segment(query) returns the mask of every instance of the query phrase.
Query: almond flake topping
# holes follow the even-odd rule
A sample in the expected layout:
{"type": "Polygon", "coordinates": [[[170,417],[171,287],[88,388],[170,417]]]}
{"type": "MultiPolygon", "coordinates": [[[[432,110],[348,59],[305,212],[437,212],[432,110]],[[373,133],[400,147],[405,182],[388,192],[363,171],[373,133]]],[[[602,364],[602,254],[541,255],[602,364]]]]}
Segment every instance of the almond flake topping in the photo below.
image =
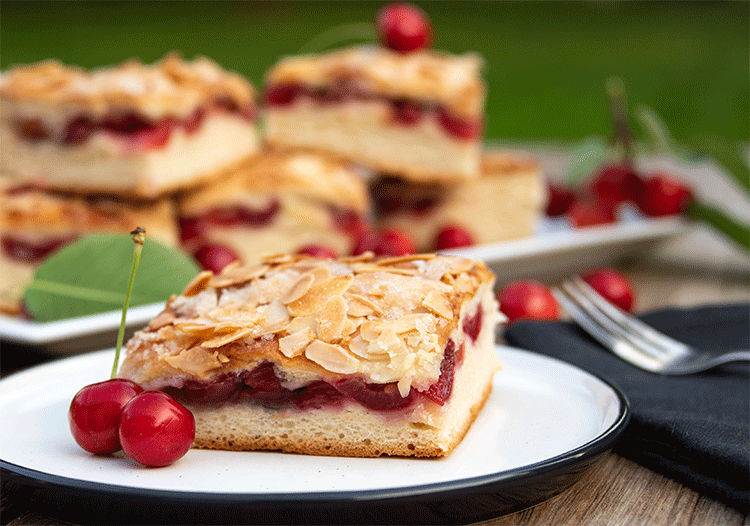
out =
{"type": "Polygon", "coordinates": [[[189,349],[184,350],[175,356],[169,355],[164,356],[164,360],[171,366],[187,373],[201,377],[211,370],[221,367],[221,363],[218,357],[202,348],[198,347],[193,347],[189,349]]]}
{"type": "Polygon", "coordinates": [[[207,288],[210,281],[214,274],[210,271],[202,271],[194,277],[191,281],[185,288],[183,292],[183,296],[191,297],[201,292],[207,288]]]}
{"type": "Polygon", "coordinates": [[[353,280],[353,275],[349,275],[335,276],[319,284],[313,284],[305,295],[287,305],[288,310],[293,316],[308,315],[314,314],[322,310],[325,304],[331,296],[339,295],[343,294],[350,285],[353,280]]]}
{"type": "Polygon", "coordinates": [[[309,343],[315,339],[315,333],[310,327],[306,327],[294,333],[279,339],[279,349],[283,354],[289,358],[293,358],[302,354],[309,343]]]}
{"type": "Polygon", "coordinates": [[[306,347],[305,352],[306,357],[331,372],[343,374],[352,374],[358,371],[359,360],[346,351],[343,347],[336,345],[323,342],[319,340],[315,340],[306,347]]]}
{"type": "Polygon", "coordinates": [[[332,342],[342,339],[344,324],[347,319],[347,303],[342,296],[332,296],[326,303],[322,311],[318,316],[318,336],[320,340],[327,342],[332,342]]]}
{"type": "Polygon", "coordinates": [[[422,305],[430,311],[449,320],[453,319],[453,311],[448,300],[444,294],[438,291],[434,290],[429,293],[422,302],[422,305]]]}
{"type": "Polygon", "coordinates": [[[214,337],[202,343],[201,346],[205,348],[218,348],[249,335],[255,332],[255,327],[249,327],[227,334],[222,334],[214,337]]]}
{"type": "Polygon", "coordinates": [[[301,298],[309,289],[315,280],[314,274],[306,273],[292,287],[287,293],[280,298],[280,302],[285,305],[293,302],[301,298]]]}
{"type": "Polygon", "coordinates": [[[150,330],[155,331],[161,328],[171,324],[176,319],[174,315],[170,312],[165,310],[158,315],[153,319],[151,321],[148,326],[150,330]]]}
{"type": "Polygon", "coordinates": [[[235,263],[232,263],[219,274],[213,277],[210,281],[208,285],[215,288],[222,288],[244,284],[252,280],[265,274],[271,268],[267,265],[257,265],[246,267],[242,267],[235,263]]]}

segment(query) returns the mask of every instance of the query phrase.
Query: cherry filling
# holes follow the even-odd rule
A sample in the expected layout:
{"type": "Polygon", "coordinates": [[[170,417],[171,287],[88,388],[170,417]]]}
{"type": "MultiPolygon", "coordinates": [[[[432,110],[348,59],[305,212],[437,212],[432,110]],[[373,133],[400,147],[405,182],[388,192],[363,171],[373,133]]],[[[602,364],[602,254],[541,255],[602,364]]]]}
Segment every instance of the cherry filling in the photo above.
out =
{"type": "Polygon", "coordinates": [[[443,201],[443,193],[440,187],[432,185],[421,185],[407,184],[403,180],[393,177],[384,177],[372,186],[371,193],[376,211],[380,216],[386,216],[404,211],[419,216],[429,215],[443,201]]]}
{"type": "MultiPolygon", "coordinates": [[[[406,397],[402,397],[395,382],[380,384],[367,383],[360,377],[343,378],[332,383],[315,381],[303,387],[292,390],[284,387],[271,362],[263,362],[250,371],[224,374],[209,382],[188,380],[181,388],[169,387],[162,389],[176,399],[186,403],[201,404],[212,404],[242,400],[251,400],[262,405],[276,408],[294,406],[302,410],[326,407],[339,407],[346,400],[353,401],[371,410],[384,412],[395,411],[407,408],[423,397],[443,406],[451,395],[456,367],[462,363],[464,356],[464,344],[457,347],[453,340],[448,340],[440,367],[440,375],[437,381],[422,393],[412,388],[406,397]]],[[[480,303],[474,315],[465,319],[461,328],[472,341],[476,341],[482,326],[482,306],[480,303]]]]}
{"type": "Polygon", "coordinates": [[[311,87],[296,83],[290,83],[274,85],[267,87],[264,93],[264,99],[267,106],[273,106],[282,107],[291,105],[301,98],[306,98],[321,104],[326,104],[340,102],[344,100],[386,100],[391,104],[393,122],[402,125],[413,125],[417,123],[428,113],[433,113],[446,132],[455,138],[461,140],[472,140],[477,138],[482,134],[483,126],[481,118],[468,119],[452,115],[442,106],[423,103],[418,101],[400,98],[393,98],[374,96],[356,88],[352,83],[343,82],[332,86],[321,88],[311,87]]]}
{"type": "Polygon", "coordinates": [[[215,111],[237,115],[251,122],[255,121],[257,116],[254,106],[240,106],[235,100],[225,97],[221,97],[204,107],[198,108],[190,115],[182,120],[169,117],[155,121],[135,112],[108,115],[97,122],[84,115],[76,116],[67,123],[60,136],[54,137],[39,119],[22,119],[17,122],[17,133],[29,142],[37,142],[45,140],[54,140],[65,146],[77,146],[87,141],[92,134],[98,131],[104,131],[117,138],[131,141],[135,147],[146,149],[158,149],[165,145],[176,128],[181,128],[189,135],[195,133],[203,123],[208,112],[215,111]]]}
{"type": "Polygon", "coordinates": [[[481,303],[479,303],[476,312],[471,316],[465,317],[462,325],[462,329],[467,336],[475,343],[481,331],[482,327],[483,307],[481,303]]]}
{"type": "Polygon", "coordinates": [[[26,263],[37,263],[43,260],[49,255],[63,246],[75,240],[77,236],[70,236],[59,238],[49,238],[39,241],[29,241],[17,238],[10,235],[6,235],[0,240],[4,254],[9,258],[18,261],[26,263]]]}

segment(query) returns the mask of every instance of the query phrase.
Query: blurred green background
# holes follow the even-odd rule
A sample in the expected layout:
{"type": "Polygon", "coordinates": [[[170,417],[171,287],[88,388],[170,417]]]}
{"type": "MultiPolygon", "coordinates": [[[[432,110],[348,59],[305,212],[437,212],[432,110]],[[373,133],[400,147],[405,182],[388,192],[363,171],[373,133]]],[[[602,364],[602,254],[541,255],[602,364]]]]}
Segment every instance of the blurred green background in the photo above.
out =
{"type": "MultiPolygon", "coordinates": [[[[688,142],[698,134],[711,134],[734,141],[748,141],[750,111],[748,94],[750,42],[749,2],[707,2],[533,1],[455,2],[419,2],[433,21],[435,47],[456,52],[477,51],[485,57],[489,89],[487,134],[490,138],[526,141],[549,140],[574,141],[593,134],[609,134],[608,107],[604,88],[605,80],[613,74],[623,79],[631,106],[646,103],[659,113],[677,139],[688,142]]],[[[298,53],[331,27],[355,23],[370,23],[382,2],[21,2],[4,0],[0,7],[0,67],[52,58],[87,67],[100,66],[134,57],[150,62],[175,49],[189,57],[202,53],[260,83],[265,70],[282,55],[298,53]]]]}

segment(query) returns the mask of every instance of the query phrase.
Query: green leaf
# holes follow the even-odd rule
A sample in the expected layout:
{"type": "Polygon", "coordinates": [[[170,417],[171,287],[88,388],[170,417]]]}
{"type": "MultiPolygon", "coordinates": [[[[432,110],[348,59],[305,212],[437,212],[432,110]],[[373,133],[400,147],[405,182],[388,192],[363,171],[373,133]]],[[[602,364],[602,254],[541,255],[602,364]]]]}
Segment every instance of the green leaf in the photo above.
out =
{"type": "Polygon", "coordinates": [[[606,140],[600,136],[591,136],[579,142],[572,147],[569,153],[570,164],[567,174],[567,182],[572,186],[576,186],[589,177],[600,166],[606,161],[612,152],[606,140]]]}
{"type": "MultiPolygon", "coordinates": [[[[38,268],[32,281],[26,289],[24,300],[34,319],[42,323],[121,309],[124,302],[131,269],[133,254],[133,241],[128,234],[97,234],[85,237],[67,246],[50,257],[38,268]]],[[[179,294],[200,269],[188,255],[147,238],[144,245],[138,274],[135,279],[130,305],[135,306],[165,301],[173,294],[179,294]]]]}

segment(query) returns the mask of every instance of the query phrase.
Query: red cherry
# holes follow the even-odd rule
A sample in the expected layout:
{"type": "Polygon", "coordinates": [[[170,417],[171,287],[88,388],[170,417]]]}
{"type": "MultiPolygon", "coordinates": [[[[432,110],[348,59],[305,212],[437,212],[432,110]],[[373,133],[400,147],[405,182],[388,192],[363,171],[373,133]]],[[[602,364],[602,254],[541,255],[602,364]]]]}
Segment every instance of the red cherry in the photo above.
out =
{"type": "Polygon", "coordinates": [[[96,126],[89,118],[83,116],[74,119],[67,124],[62,141],[65,144],[79,144],[85,142],[95,130],[96,126]]]}
{"type": "Polygon", "coordinates": [[[206,244],[197,249],[194,256],[203,269],[210,270],[216,274],[229,264],[236,260],[240,259],[238,255],[232,250],[224,245],[214,244],[206,244]]]}
{"type": "Polygon", "coordinates": [[[470,246],[476,243],[470,234],[463,228],[457,225],[451,225],[444,228],[437,234],[435,244],[435,250],[440,250],[470,246]]]}
{"type": "Polygon", "coordinates": [[[567,214],[573,226],[577,228],[613,223],[615,221],[614,212],[611,208],[607,208],[603,206],[598,202],[587,200],[582,201],[575,201],[572,205],[567,214]]]}
{"type": "Polygon", "coordinates": [[[618,204],[629,201],[636,203],[640,201],[644,191],[644,182],[638,174],[630,167],[626,165],[608,165],[599,170],[592,181],[589,186],[591,192],[602,206],[607,209],[614,210],[618,204]]]}
{"type": "Polygon", "coordinates": [[[35,119],[29,119],[27,120],[19,121],[17,125],[19,133],[26,139],[32,142],[35,142],[49,138],[49,134],[43,123],[39,120],[35,119]]]}
{"type": "Polygon", "coordinates": [[[368,252],[376,253],[379,248],[380,240],[380,236],[377,232],[371,231],[366,231],[359,235],[352,250],[352,255],[359,255],[368,252]]]}
{"type": "Polygon", "coordinates": [[[190,135],[196,132],[203,122],[205,117],[205,110],[202,108],[198,108],[188,117],[181,122],[181,124],[186,134],[190,135]]]}
{"type": "Polygon", "coordinates": [[[416,124],[424,116],[424,108],[419,104],[415,102],[407,100],[396,100],[392,102],[393,116],[395,121],[406,125],[416,124]]]}
{"type": "Polygon", "coordinates": [[[548,198],[546,212],[547,217],[557,217],[563,215],[568,212],[575,199],[574,193],[569,189],[561,185],[553,183],[548,183],[548,198]]]}
{"type": "Polygon", "coordinates": [[[112,379],[83,387],[74,397],[69,408],[68,416],[70,428],[74,438],[81,448],[95,454],[109,454],[121,450],[118,431],[122,413],[125,406],[131,399],[143,391],[139,385],[129,380],[121,379],[112,379]]]}
{"type": "Polygon", "coordinates": [[[642,211],[647,215],[656,217],[679,214],[683,212],[686,208],[694,199],[691,189],[682,182],[664,173],[656,173],[646,181],[643,197],[639,205],[642,211]]]}
{"type": "Polygon", "coordinates": [[[554,320],[558,318],[558,305],[549,289],[539,281],[531,280],[517,280],[504,287],[499,295],[500,311],[507,316],[510,322],[520,319],[554,320]]]}
{"type": "Polygon", "coordinates": [[[610,302],[616,305],[625,311],[632,312],[634,300],[634,292],[629,282],[623,274],[613,269],[603,268],[582,275],[582,279],[601,295],[610,302]]]}
{"type": "Polygon", "coordinates": [[[413,240],[410,235],[402,231],[393,229],[382,231],[380,242],[375,254],[389,256],[401,256],[415,253],[416,248],[413,240]]]}
{"type": "Polygon", "coordinates": [[[381,41],[384,45],[396,51],[403,52],[409,52],[428,46],[431,42],[431,29],[428,17],[421,9],[411,3],[394,3],[383,6],[377,13],[376,24],[381,41]]]}
{"type": "Polygon", "coordinates": [[[301,255],[306,255],[317,258],[328,259],[335,259],[337,256],[336,252],[329,248],[321,245],[311,244],[302,247],[296,252],[301,255]]]}
{"type": "Polygon", "coordinates": [[[453,116],[443,108],[438,109],[438,120],[445,130],[451,135],[456,138],[464,140],[472,140],[478,138],[481,134],[483,130],[483,123],[481,119],[464,118],[453,116]]]}
{"type": "Polygon", "coordinates": [[[134,133],[134,141],[141,146],[140,147],[146,150],[153,149],[158,149],[166,145],[171,136],[174,125],[172,119],[164,119],[153,126],[143,130],[134,133]]]}
{"type": "Polygon", "coordinates": [[[119,439],[125,454],[145,466],[158,467],[169,465],[185,455],[192,445],[195,435],[195,421],[191,412],[168,395],[160,391],[146,391],[131,399],[123,409],[119,429],[119,439]]]}
{"type": "Polygon", "coordinates": [[[279,84],[281,85],[267,87],[265,91],[264,96],[266,104],[270,106],[284,106],[293,103],[297,98],[305,93],[305,89],[302,85],[296,84],[279,84]]]}

